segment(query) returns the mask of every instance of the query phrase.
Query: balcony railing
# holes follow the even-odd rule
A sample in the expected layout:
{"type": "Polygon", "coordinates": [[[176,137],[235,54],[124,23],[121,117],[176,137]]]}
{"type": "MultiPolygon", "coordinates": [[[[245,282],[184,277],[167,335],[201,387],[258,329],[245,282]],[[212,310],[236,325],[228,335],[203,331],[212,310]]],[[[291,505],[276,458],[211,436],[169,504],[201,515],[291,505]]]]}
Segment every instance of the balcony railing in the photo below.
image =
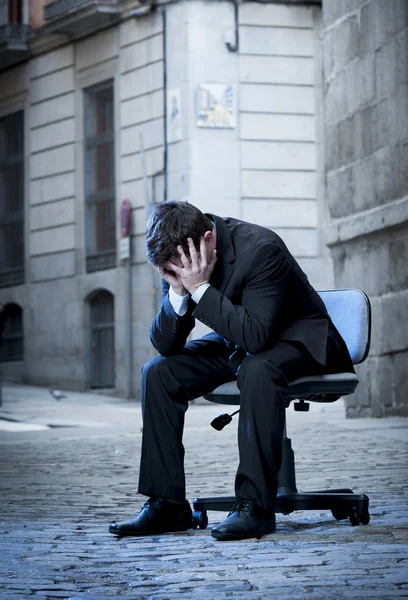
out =
{"type": "Polygon", "coordinates": [[[30,36],[30,26],[25,24],[19,23],[8,23],[0,25],[0,43],[7,41],[14,43],[16,45],[20,45],[26,49],[27,43],[30,36]]]}
{"type": "Polygon", "coordinates": [[[114,268],[117,266],[117,261],[116,252],[115,251],[111,252],[100,253],[96,255],[86,257],[86,269],[87,273],[114,268]]]}
{"type": "Polygon", "coordinates": [[[31,29],[28,23],[29,19],[28,14],[28,0],[0,0],[0,69],[4,68],[25,59],[28,55],[28,41],[31,33],[31,29]]]}
{"type": "Polygon", "coordinates": [[[44,6],[45,29],[50,33],[64,33],[69,35],[74,38],[78,38],[106,27],[119,19],[120,15],[120,9],[118,0],[54,0],[44,6]]]}
{"type": "Polygon", "coordinates": [[[25,272],[24,267],[21,268],[11,269],[7,271],[0,271],[0,288],[11,287],[24,284],[25,280],[25,272]]]}

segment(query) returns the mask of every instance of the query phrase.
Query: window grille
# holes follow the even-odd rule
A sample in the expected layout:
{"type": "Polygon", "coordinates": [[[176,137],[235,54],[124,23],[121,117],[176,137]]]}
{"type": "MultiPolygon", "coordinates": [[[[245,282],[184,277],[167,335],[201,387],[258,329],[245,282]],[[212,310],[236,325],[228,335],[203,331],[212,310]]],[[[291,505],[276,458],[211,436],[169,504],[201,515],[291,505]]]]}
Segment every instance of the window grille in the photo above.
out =
{"type": "Polygon", "coordinates": [[[86,244],[87,272],[115,267],[116,263],[115,173],[114,146],[114,103],[113,82],[109,81],[86,89],[84,93],[84,141],[86,222],[86,244]]]}
{"type": "Polygon", "coordinates": [[[105,290],[101,290],[90,300],[91,332],[91,388],[114,388],[115,374],[114,325],[114,298],[112,294],[105,290]]]}
{"type": "Polygon", "coordinates": [[[23,24],[23,4],[22,0],[8,0],[7,5],[8,3],[8,22],[15,24],[23,24]]]}
{"type": "Polygon", "coordinates": [[[3,344],[0,349],[0,358],[1,362],[10,362],[23,360],[23,317],[22,310],[17,304],[8,304],[3,310],[0,318],[3,324],[3,333],[2,331],[3,344]]]}
{"type": "Polygon", "coordinates": [[[21,111],[0,119],[0,287],[12,286],[24,283],[24,115],[21,111]]]}

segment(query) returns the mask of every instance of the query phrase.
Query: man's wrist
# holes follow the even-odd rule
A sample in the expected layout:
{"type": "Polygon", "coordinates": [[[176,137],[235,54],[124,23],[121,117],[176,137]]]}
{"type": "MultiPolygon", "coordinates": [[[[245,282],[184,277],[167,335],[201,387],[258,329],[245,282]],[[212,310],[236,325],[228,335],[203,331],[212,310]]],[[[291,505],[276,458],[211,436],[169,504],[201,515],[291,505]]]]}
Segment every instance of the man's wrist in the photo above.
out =
{"type": "Polygon", "coordinates": [[[194,288],[190,288],[189,292],[192,296],[202,285],[209,285],[209,281],[201,281],[200,283],[194,286],[194,288]]]}
{"type": "Polygon", "coordinates": [[[182,289],[177,288],[177,289],[172,286],[171,287],[172,291],[179,296],[184,297],[188,295],[190,293],[184,288],[180,288],[182,289]]]}
{"type": "MultiPolygon", "coordinates": [[[[188,304],[190,296],[187,292],[183,295],[178,294],[172,287],[170,287],[169,294],[169,300],[172,307],[174,311],[178,316],[182,316],[186,314],[188,308],[188,304]]],[[[182,292],[182,290],[179,291],[182,292]]]]}
{"type": "Polygon", "coordinates": [[[196,303],[198,304],[198,303],[201,299],[207,290],[210,286],[210,282],[204,282],[195,290],[191,296],[192,300],[196,303]]]}

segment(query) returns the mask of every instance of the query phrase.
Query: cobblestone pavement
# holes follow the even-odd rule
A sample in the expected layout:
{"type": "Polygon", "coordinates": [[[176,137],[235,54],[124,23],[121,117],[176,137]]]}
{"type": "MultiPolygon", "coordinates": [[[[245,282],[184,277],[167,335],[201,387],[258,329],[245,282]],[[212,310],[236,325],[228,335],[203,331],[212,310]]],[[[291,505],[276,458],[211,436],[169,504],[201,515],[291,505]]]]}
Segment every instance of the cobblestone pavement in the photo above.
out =
{"type": "MultiPolygon", "coordinates": [[[[408,419],[346,420],[341,402],[330,405],[313,405],[309,413],[288,412],[288,426],[297,458],[298,485],[303,489],[349,486],[370,496],[371,524],[354,528],[346,521],[336,522],[328,512],[305,511],[277,517],[277,533],[255,540],[222,543],[211,538],[209,529],[144,538],[116,538],[107,532],[109,522],[128,517],[138,511],[144,499],[135,494],[141,438],[140,406],[113,398],[68,392],[68,397],[57,403],[45,389],[11,385],[5,389],[0,418],[19,419],[44,427],[34,430],[16,424],[14,432],[9,426],[12,421],[0,421],[1,483],[0,564],[0,599],[17,600],[34,597],[53,599],[62,598],[98,600],[123,596],[135,600],[212,599],[319,599],[408,598],[408,419]]],[[[212,429],[208,422],[224,408],[201,402],[193,404],[187,414],[185,438],[188,496],[231,494],[236,463],[236,420],[220,433],[212,429]]],[[[209,512],[210,526],[224,518],[222,513],[209,512]]]]}

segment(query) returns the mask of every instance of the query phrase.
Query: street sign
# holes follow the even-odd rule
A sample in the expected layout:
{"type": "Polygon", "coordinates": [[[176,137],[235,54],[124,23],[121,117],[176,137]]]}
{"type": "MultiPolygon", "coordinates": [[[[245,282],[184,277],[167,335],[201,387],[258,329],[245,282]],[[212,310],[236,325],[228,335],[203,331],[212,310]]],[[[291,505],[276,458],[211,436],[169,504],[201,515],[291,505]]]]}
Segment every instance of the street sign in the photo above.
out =
{"type": "Polygon", "coordinates": [[[119,259],[121,260],[125,260],[130,258],[130,237],[129,236],[120,238],[119,243],[119,259]]]}

